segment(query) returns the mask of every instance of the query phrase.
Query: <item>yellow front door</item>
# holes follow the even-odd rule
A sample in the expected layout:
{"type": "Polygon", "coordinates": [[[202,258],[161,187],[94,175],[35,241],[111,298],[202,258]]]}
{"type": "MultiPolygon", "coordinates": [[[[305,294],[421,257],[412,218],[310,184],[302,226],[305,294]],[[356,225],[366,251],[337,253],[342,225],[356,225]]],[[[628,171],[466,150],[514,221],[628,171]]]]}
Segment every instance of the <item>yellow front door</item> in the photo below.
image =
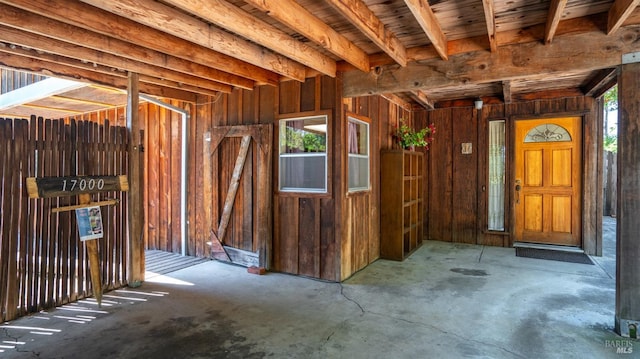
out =
{"type": "Polygon", "coordinates": [[[568,117],[542,120],[524,120],[516,121],[515,141],[515,232],[514,241],[573,246],[581,247],[581,117],[568,117]]]}

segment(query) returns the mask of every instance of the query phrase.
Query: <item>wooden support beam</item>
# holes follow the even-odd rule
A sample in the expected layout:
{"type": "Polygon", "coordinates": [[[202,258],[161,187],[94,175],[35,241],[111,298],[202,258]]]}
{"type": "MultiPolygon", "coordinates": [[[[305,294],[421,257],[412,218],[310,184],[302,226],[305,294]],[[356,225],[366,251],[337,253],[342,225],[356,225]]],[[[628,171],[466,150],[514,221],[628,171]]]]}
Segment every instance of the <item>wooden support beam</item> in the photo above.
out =
{"type": "MultiPolygon", "coordinates": [[[[205,66],[214,72],[210,73],[206,78],[239,87],[252,86],[246,83],[246,79],[251,79],[263,84],[277,86],[279,79],[276,73],[258,67],[166,33],[160,32],[131,20],[77,1],[57,0],[10,0],[11,5],[46,17],[125,41],[140,47],[151,49],[164,54],[170,54],[184,60],[205,66]]],[[[172,57],[167,56],[168,66],[178,71],[179,67],[170,64],[172,57]]],[[[192,74],[198,76],[199,71],[193,70],[192,74]]]]}
{"type": "Polygon", "coordinates": [[[178,10],[151,0],[121,0],[117,1],[105,0],[81,0],[84,2],[115,14],[135,21],[158,30],[225,54],[293,79],[304,82],[306,76],[306,70],[304,66],[281,55],[266,50],[262,47],[217,28],[178,10]]]}
{"type": "Polygon", "coordinates": [[[617,81],[618,72],[618,68],[611,68],[607,69],[604,69],[598,72],[586,85],[581,88],[585,96],[599,97],[607,91],[614,86],[617,81]]]}
{"type": "MultiPolygon", "coordinates": [[[[106,52],[146,64],[164,68],[172,72],[177,72],[192,76],[200,77],[207,80],[241,88],[252,89],[255,83],[252,79],[225,72],[224,68],[229,65],[230,58],[224,58],[216,63],[216,68],[194,62],[193,58],[185,59],[183,54],[179,52],[180,46],[175,42],[184,41],[176,38],[157,34],[151,39],[161,37],[157,41],[156,49],[146,48],[140,43],[147,45],[148,40],[145,35],[151,36],[152,29],[95,8],[85,4],[67,1],[62,4],[56,4],[57,0],[50,1],[45,5],[41,4],[43,0],[25,1],[13,1],[15,7],[3,6],[0,11],[5,12],[0,21],[15,28],[43,35],[44,37],[67,41],[84,47],[106,52]],[[132,28],[128,31],[121,29],[124,34],[136,35],[135,39],[128,38],[116,40],[111,33],[107,32],[109,24],[115,24],[121,26],[128,21],[145,29],[132,28]],[[77,26],[88,19],[94,19],[92,28],[83,28],[80,32],[77,26]],[[74,18],[69,17],[69,13],[79,5],[85,10],[74,18]],[[173,55],[183,55],[182,59],[173,55]],[[94,20],[97,11],[99,18],[94,20]],[[9,8],[14,11],[6,13],[9,8]],[[7,22],[9,15],[12,19],[7,22]],[[19,4],[21,11],[17,8],[19,4]],[[46,10],[41,9],[46,6],[46,10]],[[97,29],[102,35],[98,34],[97,29]]],[[[93,62],[101,62],[82,57],[78,53],[77,58],[93,62]]],[[[201,52],[212,52],[201,47],[201,52]]],[[[66,44],[69,51],[75,50],[66,44]]],[[[15,42],[13,38],[8,42],[15,42]]]]}
{"type": "Polygon", "coordinates": [[[369,8],[362,0],[326,0],[329,3],[366,36],[371,40],[383,51],[396,61],[400,66],[406,66],[407,62],[406,51],[405,47],[395,34],[387,29],[384,24],[369,8]]]}
{"type": "Polygon", "coordinates": [[[512,90],[511,81],[503,81],[502,83],[503,95],[504,103],[509,105],[512,101],[512,90]]]}
{"type": "MultiPolygon", "coordinates": [[[[11,68],[15,70],[56,77],[94,84],[98,84],[112,88],[127,89],[128,84],[127,79],[113,75],[106,75],[92,71],[59,64],[60,63],[38,60],[27,57],[20,56],[3,52],[4,48],[0,43],[0,66],[11,68]]],[[[187,91],[164,87],[157,86],[153,84],[141,83],[139,87],[141,92],[151,95],[159,97],[175,99],[190,102],[195,102],[196,98],[196,94],[187,91]]]]}
{"type": "Polygon", "coordinates": [[[441,28],[440,25],[427,0],[405,0],[405,3],[408,7],[416,19],[431,42],[437,52],[442,59],[447,60],[448,58],[447,41],[446,37],[441,28]]]}
{"type": "Polygon", "coordinates": [[[64,113],[72,115],[79,115],[83,113],[83,111],[69,109],[59,108],[49,106],[45,106],[32,104],[23,104],[19,106],[35,109],[36,110],[55,111],[64,113]]]}
{"type": "Polygon", "coordinates": [[[433,100],[429,99],[427,95],[423,91],[419,90],[415,90],[410,92],[410,95],[414,100],[427,109],[434,109],[435,107],[433,100]]]}
{"type": "Polygon", "coordinates": [[[246,0],[246,2],[259,9],[280,22],[295,30],[312,41],[316,42],[332,53],[348,62],[361,71],[368,72],[370,69],[368,56],[365,52],[321,20],[312,14],[294,0],[246,0]]]}
{"type": "Polygon", "coordinates": [[[550,6],[546,24],[545,33],[545,43],[550,44],[552,41],[562,16],[568,0],[552,0],[550,6]]]}
{"type": "MultiPolygon", "coordinates": [[[[194,68],[184,64],[172,63],[183,71],[179,73],[171,68],[164,67],[169,56],[150,50],[143,49],[138,46],[95,33],[2,4],[0,4],[0,24],[0,40],[11,43],[72,58],[91,63],[100,64],[118,69],[137,72],[157,77],[223,92],[231,92],[231,86],[190,74],[194,68]],[[91,44],[92,48],[77,45],[91,44]]],[[[201,75],[206,77],[206,72],[201,75]]],[[[185,60],[176,60],[181,62],[185,60]]]]}
{"type": "Polygon", "coordinates": [[[618,161],[618,177],[617,198],[618,204],[616,242],[616,255],[617,261],[616,284],[615,331],[621,336],[629,338],[638,337],[638,327],[640,323],[640,274],[638,268],[638,258],[640,258],[640,241],[637,236],[640,231],[640,183],[638,179],[640,173],[640,63],[622,64],[619,79],[619,86],[618,161]]]}
{"type": "Polygon", "coordinates": [[[640,2],[640,0],[616,0],[610,9],[608,15],[607,34],[609,35],[613,33],[619,29],[619,28],[627,19],[633,12],[637,6],[640,2]]]}
{"type": "Polygon", "coordinates": [[[305,65],[321,73],[332,77],[336,77],[336,62],[331,58],[310,47],[279,29],[253,16],[236,6],[221,0],[169,0],[165,2],[194,14],[218,26],[243,37],[305,65]]]}
{"type": "MultiPolygon", "coordinates": [[[[16,60],[8,60],[16,64],[14,68],[38,73],[43,71],[45,75],[57,74],[61,77],[81,82],[97,83],[126,89],[126,83],[127,73],[107,66],[89,63],[59,55],[28,49],[10,44],[0,43],[0,58],[9,59],[3,53],[15,55],[16,60]],[[74,73],[74,68],[79,70],[74,73]],[[47,74],[46,70],[52,72],[47,74]]],[[[143,75],[139,77],[144,84],[141,88],[145,93],[158,95],[147,91],[147,84],[155,89],[160,88],[174,89],[180,93],[189,92],[214,95],[220,92],[166,79],[143,75]]],[[[15,40],[25,36],[32,37],[39,36],[4,27],[0,24],[0,37],[2,37],[6,28],[17,34],[15,40]]],[[[183,96],[175,97],[165,96],[171,98],[186,98],[183,96]]]]}
{"type": "MultiPolygon", "coordinates": [[[[562,21],[558,26],[555,37],[573,36],[593,32],[602,32],[602,28],[606,27],[606,19],[598,14],[594,15],[562,21]]],[[[522,29],[517,29],[498,32],[496,35],[498,46],[514,45],[537,42],[544,37],[545,25],[537,25],[522,29]]],[[[476,37],[447,41],[447,47],[449,56],[487,50],[485,36],[476,36],[476,37]]],[[[408,63],[438,58],[440,57],[436,50],[431,46],[417,46],[417,47],[406,48],[408,63]]],[[[395,63],[387,54],[382,53],[370,55],[370,62],[372,67],[379,67],[395,63]]],[[[640,25],[640,12],[637,14],[634,12],[625,23],[625,25],[640,25]]],[[[345,72],[353,70],[353,67],[341,61],[338,65],[339,71],[345,72]]]]}
{"type": "Polygon", "coordinates": [[[144,279],[144,249],[143,230],[145,221],[144,214],[143,198],[144,164],[144,155],[142,146],[144,139],[141,135],[141,123],[139,113],[139,98],[138,75],[130,72],[128,84],[126,116],[129,135],[129,185],[130,189],[128,193],[129,217],[129,230],[128,261],[127,265],[128,275],[128,285],[134,287],[140,286],[144,279]]]}
{"type": "Polygon", "coordinates": [[[529,78],[535,76],[553,76],[557,73],[568,72],[583,72],[615,67],[621,63],[622,53],[640,51],[640,44],[624,40],[629,38],[640,37],[640,28],[635,27],[626,29],[624,33],[617,36],[608,36],[600,32],[593,32],[556,38],[552,47],[536,42],[506,46],[500,46],[497,53],[491,53],[480,51],[453,56],[447,62],[437,59],[425,60],[418,63],[411,63],[406,67],[389,66],[381,67],[381,71],[376,76],[355,71],[346,72],[343,79],[344,97],[355,97],[375,94],[405,92],[415,90],[428,91],[437,87],[458,86],[473,83],[486,83],[529,78]],[[584,48],[590,48],[589,56],[585,56],[584,48]]]}
{"type": "Polygon", "coordinates": [[[488,38],[490,46],[491,51],[493,52],[497,51],[497,40],[496,35],[497,31],[496,29],[494,0],[483,0],[483,5],[487,30],[488,38]]]}

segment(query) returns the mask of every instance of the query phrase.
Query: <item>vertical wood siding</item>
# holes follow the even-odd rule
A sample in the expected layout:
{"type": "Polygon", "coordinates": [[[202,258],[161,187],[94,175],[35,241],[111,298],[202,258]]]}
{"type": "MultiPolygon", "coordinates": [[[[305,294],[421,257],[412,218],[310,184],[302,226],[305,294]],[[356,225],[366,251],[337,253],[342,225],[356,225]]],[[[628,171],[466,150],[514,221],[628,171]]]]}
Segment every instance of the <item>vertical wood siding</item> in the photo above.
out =
{"type": "MultiPolygon", "coordinates": [[[[507,123],[507,138],[515,120],[522,118],[538,118],[574,115],[583,116],[584,147],[583,180],[585,190],[583,196],[583,247],[590,254],[596,254],[599,250],[598,228],[599,204],[602,198],[598,177],[600,172],[601,157],[598,131],[600,127],[596,113],[596,103],[592,97],[574,97],[553,100],[541,100],[506,104],[486,104],[482,110],[478,112],[471,107],[442,108],[429,111],[419,111],[413,116],[417,119],[423,119],[436,125],[437,133],[431,149],[428,154],[430,174],[428,178],[428,227],[429,239],[456,242],[504,246],[512,246],[512,240],[508,232],[503,234],[486,231],[486,191],[482,190],[487,187],[487,161],[488,121],[495,119],[505,119],[507,123]],[[460,145],[465,142],[472,142],[474,152],[470,155],[462,155],[460,145]]],[[[511,168],[507,167],[506,189],[507,203],[511,203],[511,168]]],[[[507,217],[507,228],[512,224],[512,219],[507,217]]],[[[511,149],[512,143],[508,142],[507,152],[511,149]]],[[[511,209],[507,207],[507,216],[511,209]]],[[[507,162],[513,161],[509,156],[507,162]]]]}
{"type": "MultiPolygon", "coordinates": [[[[108,120],[101,124],[72,120],[46,120],[32,117],[31,120],[0,119],[0,201],[2,210],[0,214],[0,305],[3,321],[87,297],[92,294],[85,246],[79,240],[74,211],[68,211],[55,214],[50,211],[54,208],[77,204],[77,197],[42,198],[31,199],[27,196],[25,182],[26,177],[91,175],[123,175],[127,173],[127,128],[111,126],[108,120]]],[[[107,290],[120,287],[126,284],[126,238],[127,198],[125,192],[103,192],[92,195],[92,201],[117,199],[121,202],[117,206],[102,207],[104,238],[98,240],[101,256],[101,269],[103,288],[107,290]]]]}

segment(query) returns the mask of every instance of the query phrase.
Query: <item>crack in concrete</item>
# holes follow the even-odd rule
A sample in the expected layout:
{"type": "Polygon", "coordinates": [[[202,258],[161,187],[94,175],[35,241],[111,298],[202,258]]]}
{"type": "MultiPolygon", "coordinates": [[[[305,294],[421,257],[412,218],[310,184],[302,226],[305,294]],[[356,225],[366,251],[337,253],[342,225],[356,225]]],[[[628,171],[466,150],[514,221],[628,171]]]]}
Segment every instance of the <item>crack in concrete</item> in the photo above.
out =
{"type": "MultiPolygon", "coordinates": [[[[36,351],[30,350],[21,350],[20,346],[16,344],[13,349],[18,353],[30,353],[36,357],[40,357],[40,353],[36,351]]],[[[5,337],[12,340],[13,342],[17,342],[20,337],[21,336],[15,336],[15,337],[10,334],[7,328],[1,328],[4,333],[4,337],[5,337]]]]}
{"type": "Polygon", "coordinates": [[[363,315],[365,312],[364,308],[358,302],[353,299],[349,297],[344,293],[344,289],[345,289],[342,283],[338,283],[340,287],[340,293],[344,298],[353,303],[357,305],[363,315]]]}

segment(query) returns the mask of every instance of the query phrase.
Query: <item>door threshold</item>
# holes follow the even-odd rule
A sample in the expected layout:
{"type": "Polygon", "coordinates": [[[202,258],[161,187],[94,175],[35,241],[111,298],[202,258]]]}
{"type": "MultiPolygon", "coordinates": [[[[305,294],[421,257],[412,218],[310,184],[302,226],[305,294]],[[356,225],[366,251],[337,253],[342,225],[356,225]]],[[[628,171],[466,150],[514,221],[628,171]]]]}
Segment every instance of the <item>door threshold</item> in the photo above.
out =
{"type": "Polygon", "coordinates": [[[579,247],[569,246],[556,245],[552,244],[534,243],[526,242],[514,242],[513,245],[514,248],[526,248],[546,250],[573,253],[579,253],[583,254],[585,253],[583,249],[579,247]]]}

